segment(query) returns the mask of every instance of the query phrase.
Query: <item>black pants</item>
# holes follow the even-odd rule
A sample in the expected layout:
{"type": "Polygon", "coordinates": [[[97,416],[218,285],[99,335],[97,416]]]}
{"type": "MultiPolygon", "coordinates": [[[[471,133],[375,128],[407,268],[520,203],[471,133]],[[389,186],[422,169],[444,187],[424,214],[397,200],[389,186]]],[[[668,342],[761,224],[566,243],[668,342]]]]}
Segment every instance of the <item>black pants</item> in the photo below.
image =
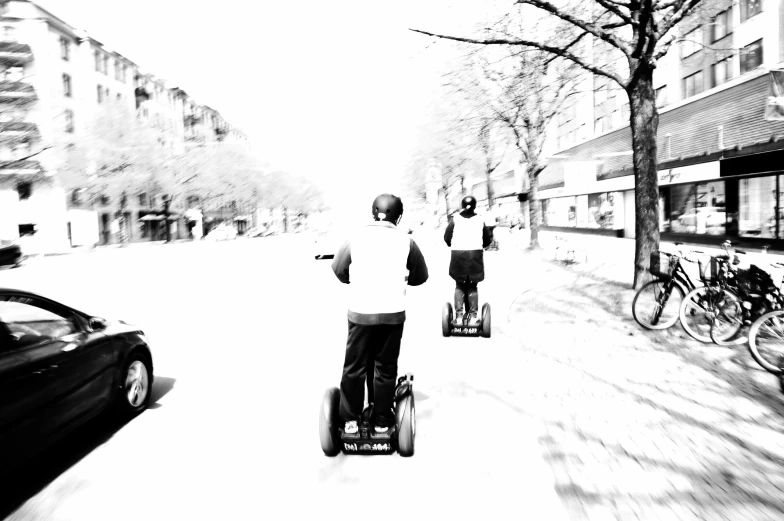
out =
{"type": "Polygon", "coordinates": [[[478,294],[477,283],[467,281],[456,283],[454,298],[455,313],[461,313],[464,308],[464,302],[466,313],[471,313],[478,314],[478,294]]]}
{"type": "Polygon", "coordinates": [[[346,353],[340,389],[340,418],[342,422],[351,421],[359,421],[362,412],[366,379],[369,392],[371,378],[373,383],[369,398],[374,403],[373,418],[374,424],[381,427],[393,425],[395,420],[394,411],[392,410],[397,373],[397,365],[404,324],[388,325],[359,325],[349,321],[346,353]]]}

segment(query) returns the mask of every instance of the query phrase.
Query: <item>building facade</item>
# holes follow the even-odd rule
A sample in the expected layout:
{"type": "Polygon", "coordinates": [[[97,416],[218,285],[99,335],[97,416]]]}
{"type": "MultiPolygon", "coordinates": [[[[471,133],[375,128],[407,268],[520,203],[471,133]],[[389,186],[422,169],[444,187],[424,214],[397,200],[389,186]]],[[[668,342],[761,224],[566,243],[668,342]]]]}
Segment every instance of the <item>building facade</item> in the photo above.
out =
{"type": "Polygon", "coordinates": [[[156,240],[165,237],[167,222],[175,237],[185,238],[197,219],[198,201],[175,201],[171,207],[165,203],[166,194],[129,193],[113,198],[102,196],[86,199],[77,188],[64,186],[57,169],[62,165],[63,152],[86,135],[97,115],[111,107],[121,107],[134,117],[142,118],[161,131],[163,145],[178,153],[190,146],[229,141],[247,144],[247,138],[212,109],[198,104],[184,91],[145,71],[137,64],[30,1],[0,0],[0,195],[0,240],[26,242],[28,252],[60,251],[75,246],[88,246],[128,240],[156,240]]]}
{"type": "MultiPolygon", "coordinates": [[[[696,18],[681,25],[679,45],[674,46],[656,69],[654,78],[659,114],[658,143],[660,231],[663,239],[716,244],[726,239],[751,247],[765,246],[784,251],[784,117],[775,98],[784,95],[777,71],[784,66],[784,4],[774,0],[741,0],[712,3],[709,18],[696,18]]],[[[593,88],[562,112],[550,134],[548,167],[540,176],[539,196],[543,203],[543,229],[613,235],[632,238],[635,234],[635,204],[628,102],[625,93],[594,77],[593,88]]]]}

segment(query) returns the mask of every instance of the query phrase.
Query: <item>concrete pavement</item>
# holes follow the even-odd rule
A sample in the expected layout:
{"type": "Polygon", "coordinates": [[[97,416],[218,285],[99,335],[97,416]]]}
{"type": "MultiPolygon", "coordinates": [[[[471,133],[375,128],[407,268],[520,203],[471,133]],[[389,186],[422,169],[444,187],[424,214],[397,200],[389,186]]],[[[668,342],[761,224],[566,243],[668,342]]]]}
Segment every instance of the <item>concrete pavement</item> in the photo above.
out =
{"type": "Polygon", "coordinates": [[[758,367],[743,346],[725,348],[692,341],[678,325],[666,332],[644,331],[631,318],[631,262],[616,251],[603,257],[595,246],[588,262],[568,266],[552,261],[552,251],[506,257],[508,284],[520,290],[502,330],[519,344],[520,353],[515,365],[525,385],[515,399],[527,415],[546,426],[538,442],[556,478],[557,489],[574,519],[774,520],[784,517],[784,400],[775,378],[758,367]]]}

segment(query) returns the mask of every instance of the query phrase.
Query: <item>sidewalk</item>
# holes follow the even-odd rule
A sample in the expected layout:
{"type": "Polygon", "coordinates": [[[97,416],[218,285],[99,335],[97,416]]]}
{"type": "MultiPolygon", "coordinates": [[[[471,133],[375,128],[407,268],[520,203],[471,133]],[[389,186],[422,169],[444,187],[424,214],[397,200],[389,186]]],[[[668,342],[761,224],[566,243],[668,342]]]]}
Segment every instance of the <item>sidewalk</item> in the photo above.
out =
{"type": "Polygon", "coordinates": [[[505,273],[504,284],[516,292],[505,321],[494,321],[494,326],[519,344],[523,361],[519,367],[522,395],[514,398],[526,414],[546,425],[546,434],[539,441],[556,479],[558,492],[574,519],[774,520],[784,518],[784,399],[775,377],[758,368],[744,346],[726,348],[694,341],[677,325],[665,332],[642,330],[631,317],[633,242],[629,258],[622,244],[600,256],[603,245],[595,241],[587,262],[568,266],[552,261],[552,251],[529,253],[508,249],[493,262],[505,273]]]}

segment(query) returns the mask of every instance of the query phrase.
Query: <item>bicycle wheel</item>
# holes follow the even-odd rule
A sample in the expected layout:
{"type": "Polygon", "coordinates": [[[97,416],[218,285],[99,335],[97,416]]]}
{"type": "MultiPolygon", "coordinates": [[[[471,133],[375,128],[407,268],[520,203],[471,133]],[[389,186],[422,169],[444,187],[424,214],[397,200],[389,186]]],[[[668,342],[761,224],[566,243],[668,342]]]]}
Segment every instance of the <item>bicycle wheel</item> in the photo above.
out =
{"type": "Polygon", "coordinates": [[[780,375],[784,372],[781,367],[784,363],[784,310],[775,310],[759,317],[751,326],[749,332],[749,350],[755,361],[767,371],[776,375],[780,375]]]}
{"type": "Polygon", "coordinates": [[[700,287],[689,292],[684,298],[679,311],[680,321],[685,331],[692,337],[702,342],[707,343],[711,342],[710,330],[716,316],[719,305],[727,299],[740,300],[732,290],[712,287],[700,287]]]}
{"type": "Polygon", "coordinates": [[[710,338],[716,344],[722,346],[740,345],[746,343],[748,339],[747,335],[739,334],[743,326],[743,310],[741,302],[725,294],[726,298],[718,304],[715,319],[711,325],[710,332],[710,338]]]}
{"type": "Polygon", "coordinates": [[[658,279],[644,284],[634,297],[632,304],[632,311],[635,321],[644,328],[655,330],[663,330],[672,326],[679,320],[679,309],[684,297],[684,291],[680,284],[672,281],[668,295],[667,290],[668,282],[658,279]]]}

